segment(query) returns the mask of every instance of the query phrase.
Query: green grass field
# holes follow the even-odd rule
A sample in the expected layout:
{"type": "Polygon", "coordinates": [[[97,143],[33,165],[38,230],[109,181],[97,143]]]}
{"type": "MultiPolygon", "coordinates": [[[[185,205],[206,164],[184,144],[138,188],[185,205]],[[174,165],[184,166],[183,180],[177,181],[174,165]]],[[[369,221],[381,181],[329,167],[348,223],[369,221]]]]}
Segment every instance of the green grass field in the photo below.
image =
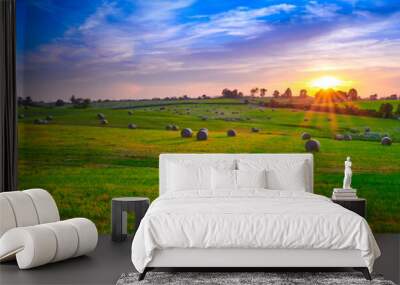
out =
{"type": "Polygon", "coordinates": [[[79,216],[87,217],[96,222],[100,232],[110,232],[110,201],[112,197],[143,195],[155,199],[158,195],[158,154],[168,152],[263,153],[283,153],[304,152],[304,142],[300,138],[301,132],[308,132],[321,143],[321,151],[315,154],[315,193],[330,196],[333,187],[340,187],[343,177],[343,162],[349,154],[353,161],[353,187],[357,188],[360,196],[368,199],[368,221],[375,232],[400,232],[400,121],[395,120],[278,109],[261,108],[251,105],[241,104],[240,100],[219,100],[213,99],[193,101],[188,104],[179,100],[176,105],[169,101],[164,110],[160,110],[161,101],[149,106],[143,103],[125,102],[97,103],[86,109],[76,109],[69,107],[31,107],[19,110],[25,117],[19,121],[19,185],[21,189],[40,187],[49,190],[55,198],[63,218],[79,216]],[[338,141],[331,139],[335,134],[357,130],[363,132],[367,126],[374,132],[389,134],[394,142],[391,146],[382,146],[378,141],[338,141]],[[177,124],[182,128],[190,126],[194,131],[202,127],[208,128],[210,137],[206,142],[180,138],[180,132],[164,130],[167,124],[177,124]],[[55,119],[47,125],[35,125],[32,120],[52,115],[55,119]],[[95,115],[101,111],[110,123],[103,127],[95,115]],[[238,131],[238,137],[227,137],[225,131],[231,127],[238,131]],[[139,128],[133,130],[126,128],[129,123],[136,123],[139,128]],[[250,127],[260,127],[261,133],[250,133],[250,127]],[[134,113],[131,117],[128,111],[129,107],[134,113]],[[207,116],[207,120],[203,121],[200,116],[207,116]]]}

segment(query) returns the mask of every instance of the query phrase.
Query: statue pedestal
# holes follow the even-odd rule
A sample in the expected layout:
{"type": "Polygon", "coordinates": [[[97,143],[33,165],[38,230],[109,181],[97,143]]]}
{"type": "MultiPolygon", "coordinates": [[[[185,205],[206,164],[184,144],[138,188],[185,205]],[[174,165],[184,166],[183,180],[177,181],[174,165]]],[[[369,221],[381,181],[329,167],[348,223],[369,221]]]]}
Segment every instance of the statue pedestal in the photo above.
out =
{"type": "Polygon", "coordinates": [[[342,200],[346,200],[357,199],[357,190],[355,189],[348,189],[338,188],[334,188],[332,195],[332,199],[342,200]]]}
{"type": "Polygon", "coordinates": [[[336,192],[341,192],[346,193],[344,192],[355,193],[357,192],[357,189],[352,188],[348,189],[340,188],[334,188],[333,191],[336,192]]]}

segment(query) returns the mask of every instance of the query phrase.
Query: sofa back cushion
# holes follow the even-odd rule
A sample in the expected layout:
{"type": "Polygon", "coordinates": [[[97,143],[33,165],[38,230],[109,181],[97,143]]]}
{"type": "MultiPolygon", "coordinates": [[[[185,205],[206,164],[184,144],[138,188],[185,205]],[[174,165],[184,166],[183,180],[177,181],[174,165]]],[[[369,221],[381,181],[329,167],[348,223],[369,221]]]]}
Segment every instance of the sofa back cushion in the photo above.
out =
{"type": "Polygon", "coordinates": [[[7,231],[12,228],[19,227],[31,226],[44,223],[55,222],[60,220],[58,209],[54,200],[50,194],[46,190],[40,189],[31,189],[23,191],[13,191],[0,193],[0,237],[7,231]]]}

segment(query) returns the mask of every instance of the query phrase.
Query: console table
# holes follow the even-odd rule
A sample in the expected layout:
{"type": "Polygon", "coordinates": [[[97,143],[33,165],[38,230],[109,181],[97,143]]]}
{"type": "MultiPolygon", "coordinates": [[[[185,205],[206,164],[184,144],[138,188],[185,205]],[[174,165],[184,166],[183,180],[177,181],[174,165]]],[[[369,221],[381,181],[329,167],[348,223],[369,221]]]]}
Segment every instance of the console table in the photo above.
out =
{"type": "Polygon", "coordinates": [[[117,198],[112,199],[111,211],[112,241],[124,241],[127,237],[127,212],[134,212],[135,216],[135,231],[136,231],[150,204],[150,200],[145,197],[121,197],[117,198]]]}

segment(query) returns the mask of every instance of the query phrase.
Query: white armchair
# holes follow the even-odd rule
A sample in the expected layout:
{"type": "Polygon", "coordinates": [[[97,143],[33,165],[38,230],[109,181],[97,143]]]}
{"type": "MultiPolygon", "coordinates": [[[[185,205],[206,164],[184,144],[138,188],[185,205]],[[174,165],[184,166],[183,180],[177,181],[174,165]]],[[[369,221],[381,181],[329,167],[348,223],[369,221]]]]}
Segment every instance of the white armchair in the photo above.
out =
{"type": "Polygon", "coordinates": [[[29,189],[31,190],[7,192],[0,193],[0,262],[16,258],[18,265],[20,269],[26,269],[83,255],[95,249],[98,239],[98,234],[95,224],[89,220],[84,218],[77,218],[61,221],[56,203],[52,197],[46,190],[40,189],[29,189]]]}

